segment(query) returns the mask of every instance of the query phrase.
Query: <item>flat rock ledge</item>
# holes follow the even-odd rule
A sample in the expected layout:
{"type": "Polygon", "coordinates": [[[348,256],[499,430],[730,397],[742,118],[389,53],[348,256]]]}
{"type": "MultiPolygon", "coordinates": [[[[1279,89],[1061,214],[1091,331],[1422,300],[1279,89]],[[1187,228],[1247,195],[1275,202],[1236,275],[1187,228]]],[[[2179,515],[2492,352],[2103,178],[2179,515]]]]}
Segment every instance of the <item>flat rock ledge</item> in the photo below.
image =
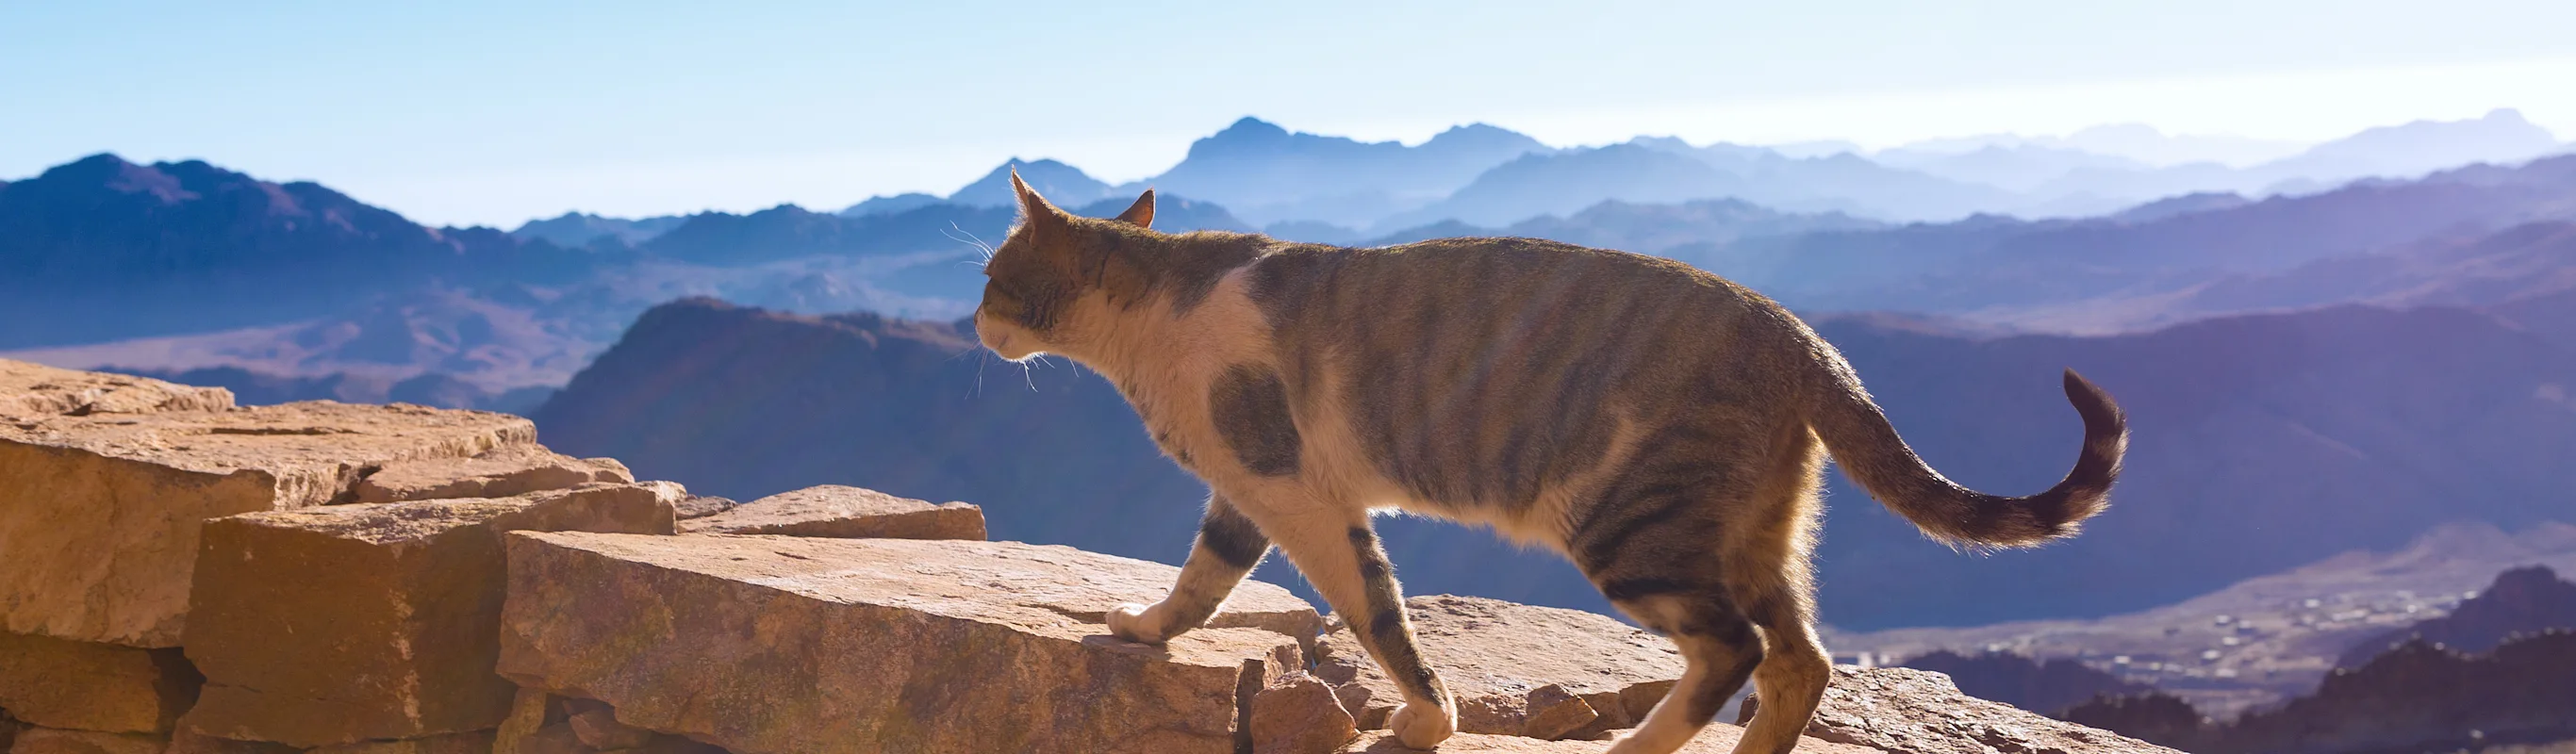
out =
{"type": "Polygon", "coordinates": [[[0,424],[0,554],[0,631],[148,648],[177,647],[185,616],[201,521],[232,514],[302,508],[345,501],[353,485],[372,470],[403,461],[472,456],[508,445],[534,442],[534,427],[527,419],[499,414],[408,406],[361,406],[322,401],[234,410],[64,414],[0,424]]]}
{"type": "Polygon", "coordinates": [[[817,754],[831,752],[1232,752],[1249,747],[1252,698],[1304,665],[1299,636],[1321,626],[1313,609],[1275,585],[1246,582],[1213,623],[1158,648],[1108,636],[1100,616],[1116,603],[1158,600],[1178,572],[1174,567],[1057,547],[1001,542],[712,535],[655,536],[518,532],[508,537],[509,595],[503,618],[500,672],[523,686],[607,703],[623,724],[711,743],[740,754],[817,754]]]}
{"type": "MultiPolygon", "coordinates": [[[[1805,733],[1810,737],[1901,754],[2181,754],[2175,750],[1963,694],[1946,674],[1905,668],[1866,668],[1838,666],[1820,707],[1805,733]]],[[[1742,723],[1759,708],[1758,694],[1744,705],[1742,723]]]]}
{"type": "Polygon", "coordinates": [[[354,489],[354,502],[373,503],[444,499],[509,497],[530,492],[568,488],[590,483],[627,483],[635,481],[631,472],[620,462],[607,458],[578,459],[532,445],[510,445],[470,457],[423,459],[388,464],[359,482],[354,489]]]}
{"type": "Polygon", "coordinates": [[[508,712],[516,687],[494,673],[505,582],[503,531],[580,531],[667,535],[674,531],[673,501],[684,495],[675,485],[591,484],[504,498],[345,505],[240,515],[207,522],[195,586],[196,611],[184,635],[187,655],[206,676],[206,686],[183,722],[193,733],[314,747],[463,733],[496,727],[508,712]]]}
{"type": "Polygon", "coordinates": [[[829,485],[813,487],[762,498],[685,522],[681,528],[684,533],[771,535],[837,538],[960,539],[981,540],[986,538],[985,521],[979,507],[961,502],[935,504],[856,487],[829,485]]]}
{"type": "MultiPolygon", "coordinates": [[[[1460,706],[1460,731],[1548,739],[1592,737],[1638,724],[1687,668],[1685,661],[1669,641],[1604,615],[1581,611],[1532,606],[1474,597],[1435,595],[1408,598],[1406,605],[1427,662],[1439,672],[1460,706]]],[[[1382,729],[1402,696],[1356,642],[1347,627],[1336,626],[1320,641],[1315,675],[1335,686],[1363,729],[1382,729]]]]}

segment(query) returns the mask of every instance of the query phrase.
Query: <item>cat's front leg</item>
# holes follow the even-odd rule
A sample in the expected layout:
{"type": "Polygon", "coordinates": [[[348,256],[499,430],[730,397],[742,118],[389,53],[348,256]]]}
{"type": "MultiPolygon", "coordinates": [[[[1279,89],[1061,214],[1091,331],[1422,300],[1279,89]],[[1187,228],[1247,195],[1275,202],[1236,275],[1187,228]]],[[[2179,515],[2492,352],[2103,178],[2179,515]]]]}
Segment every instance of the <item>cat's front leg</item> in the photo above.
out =
{"type": "Polygon", "coordinates": [[[1269,550],[1270,540],[1222,495],[1211,495],[1196,542],[1170,595],[1152,606],[1126,604],[1110,609],[1105,620],[1113,635],[1130,641],[1159,643],[1204,624],[1269,550]]]}

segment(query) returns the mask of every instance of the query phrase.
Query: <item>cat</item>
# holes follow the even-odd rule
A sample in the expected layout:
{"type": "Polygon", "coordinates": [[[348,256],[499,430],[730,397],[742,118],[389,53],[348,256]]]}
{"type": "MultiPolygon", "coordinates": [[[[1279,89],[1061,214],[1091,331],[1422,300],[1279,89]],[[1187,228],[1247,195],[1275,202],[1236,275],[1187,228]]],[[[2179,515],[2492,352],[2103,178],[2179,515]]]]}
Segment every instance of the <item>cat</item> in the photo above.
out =
{"type": "Polygon", "coordinates": [[[2065,537],[2105,506],[2126,445],[2125,417],[2108,395],[2069,369],[2063,387],[2085,425],[2081,456],[2065,480],[2040,495],[2007,499],[1963,489],[1928,467],[1901,440],[1838,352],[1774,301],[1674,260],[1523,238],[1453,238],[1365,250],[1285,242],[1250,233],[1157,233],[1150,189],[1116,219],[1072,217],[1012,177],[1023,218],[986,262],[987,285],[973,320],[981,344],[1011,361],[1062,354],[1108,378],[1129,400],[1159,448],[1210,486],[1200,531],[1171,593],[1153,606],[1121,605],[1105,617],[1109,631],[1123,640],[1158,643],[1201,625],[1275,544],[1311,582],[1405,697],[1387,724],[1404,745],[1428,749],[1456,731],[1456,704],[1417,648],[1395,576],[1368,520],[1372,509],[1392,508],[1480,525],[1565,555],[1627,616],[1676,643],[1687,671],[1637,728],[1610,745],[1615,754],[1662,754],[1683,747],[1749,679],[1762,700],[1736,754],[1784,754],[1794,747],[1830,680],[1830,661],[1815,633],[1811,558],[1822,458],[1828,452],[1860,486],[1938,540],[1962,547],[2022,547],[2065,537]]]}

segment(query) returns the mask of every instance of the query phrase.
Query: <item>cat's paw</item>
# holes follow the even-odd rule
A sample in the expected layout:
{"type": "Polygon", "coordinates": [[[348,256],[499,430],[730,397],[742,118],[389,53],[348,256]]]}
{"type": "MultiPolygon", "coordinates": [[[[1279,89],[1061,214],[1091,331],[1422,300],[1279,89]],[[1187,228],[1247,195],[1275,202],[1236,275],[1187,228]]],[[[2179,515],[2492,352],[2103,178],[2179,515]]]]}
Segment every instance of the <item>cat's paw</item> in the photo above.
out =
{"type": "Polygon", "coordinates": [[[1105,621],[1111,633],[1122,640],[1152,644],[1162,644],[1166,638],[1161,626],[1147,617],[1148,606],[1130,603],[1116,606],[1107,612],[1105,621]]]}
{"type": "Polygon", "coordinates": [[[1435,705],[1409,701],[1397,709],[1389,719],[1388,727],[1407,748],[1430,750],[1456,733],[1456,721],[1451,713],[1435,705]]]}

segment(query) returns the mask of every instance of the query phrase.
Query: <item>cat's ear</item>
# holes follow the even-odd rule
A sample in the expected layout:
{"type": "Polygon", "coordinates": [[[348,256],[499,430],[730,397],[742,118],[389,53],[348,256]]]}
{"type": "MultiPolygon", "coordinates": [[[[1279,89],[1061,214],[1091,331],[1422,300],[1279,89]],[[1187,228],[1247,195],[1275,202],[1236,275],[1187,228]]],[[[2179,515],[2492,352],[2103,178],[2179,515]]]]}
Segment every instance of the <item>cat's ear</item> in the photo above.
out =
{"type": "Polygon", "coordinates": [[[1041,234],[1069,225],[1069,219],[1022,180],[1014,167],[1011,172],[1011,182],[1020,203],[1026,224],[1041,234]]]}
{"type": "Polygon", "coordinates": [[[1151,228],[1155,210],[1155,194],[1152,189],[1148,189],[1130,206],[1115,219],[1143,228],[1151,228]]]}

